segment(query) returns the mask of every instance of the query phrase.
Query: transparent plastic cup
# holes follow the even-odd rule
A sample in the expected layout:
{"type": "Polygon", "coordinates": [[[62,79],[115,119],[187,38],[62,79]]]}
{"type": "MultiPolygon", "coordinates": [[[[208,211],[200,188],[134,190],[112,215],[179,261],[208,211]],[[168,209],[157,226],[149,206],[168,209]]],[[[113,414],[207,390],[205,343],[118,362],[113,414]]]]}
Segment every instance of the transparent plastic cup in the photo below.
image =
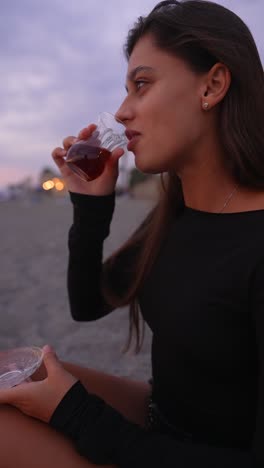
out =
{"type": "Polygon", "coordinates": [[[43,353],[41,348],[35,347],[25,347],[21,348],[18,348],[0,351],[0,390],[10,388],[20,384],[30,378],[30,377],[40,366],[42,362],[43,357],[43,353]]]}
{"type": "Polygon", "coordinates": [[[90,181],[95,179],[101,175],[104,170],[105,165],[113,150],[119,147],[125,150],[128,142],[128,140],[125,134],[125,128],[123,124],[115,118],[115,116],[107,112],[102,112],[99,116],[96,129],[91,136],[91,137],[86,140],[80,140],[71,146],[66,155],[65,161],[72,171],[73,171],[81,178],[86,181],[90,181]]]}

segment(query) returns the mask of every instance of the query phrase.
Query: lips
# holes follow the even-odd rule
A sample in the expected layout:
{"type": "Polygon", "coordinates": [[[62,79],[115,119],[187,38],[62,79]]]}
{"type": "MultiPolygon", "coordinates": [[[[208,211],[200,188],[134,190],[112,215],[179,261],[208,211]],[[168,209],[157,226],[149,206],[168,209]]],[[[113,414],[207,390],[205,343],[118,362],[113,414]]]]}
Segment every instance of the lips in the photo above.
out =
{"type": "Polygon", "coordinates": [[[132,130],[126,130],[125,132],[126,136],[129,141],[128,145],[127,146],[128,151],[132,151],[135,145],[138,140],[138,138],[141,134],[139,132],[132,130]]]}
{"type": "Polygon", "coordinates": [[[132,130],[128,130],[128,128],[125,132],[126,136],[129,141],[134,137],[140,135],[140,133],[136,131],[132,130]]]}

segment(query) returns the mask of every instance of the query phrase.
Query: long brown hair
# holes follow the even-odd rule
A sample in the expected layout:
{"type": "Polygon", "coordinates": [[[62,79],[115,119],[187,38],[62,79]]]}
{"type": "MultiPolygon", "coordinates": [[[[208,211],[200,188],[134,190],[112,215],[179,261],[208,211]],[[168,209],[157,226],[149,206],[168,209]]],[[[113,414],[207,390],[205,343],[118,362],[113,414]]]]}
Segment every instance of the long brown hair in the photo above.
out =
{"type": "MultiPolygon", "coordinates": [[[[219,132],[226,159],[226,164],[234,178],[241,185],[260,189],[264,189],[264,80],[262,64],[253,38],[248,28],[238,16],[224,7],[212,2],[201,0],[187,0],[183,1],[164,1],[158,4],[147,17],[140,17],[128,34],[125,50],[128,59],[136,44],[144,35],[150,34],[158,48],[182,58],[196,73],[207,73],[215,63],[220,62],[227,66],[231,74],[232,81],[226,96],[220,104],[219,123],[219,132]]],[[[102,279],[102,287],[106,300],[114,307],[130,304],[130,318],[129,337],[126,350],[130,346],[134,330],[136,333],[136,353],[141,349],[145,329],[140,326],[140,314],[138,300],[139,293],[158,253],[163,239],[171,223],[184,204],[180,179],[173,171],[163,176],[159,201],[143,223],[124,245],[105,262],[102,279]],[[119,264],[125,265],[126,254],[130,260],[126,270],[119,271],[119,264]]]]}

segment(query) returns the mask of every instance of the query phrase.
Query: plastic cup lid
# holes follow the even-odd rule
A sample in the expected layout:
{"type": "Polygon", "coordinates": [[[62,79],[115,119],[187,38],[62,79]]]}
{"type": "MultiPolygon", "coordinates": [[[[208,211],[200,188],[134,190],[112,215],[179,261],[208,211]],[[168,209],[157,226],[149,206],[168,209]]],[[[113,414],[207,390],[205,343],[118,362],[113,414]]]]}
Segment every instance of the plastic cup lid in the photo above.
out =
{"type": "Polygon", "coordinates": [[[41,348],[35,347],[25,347],[21,348],[18,348],[0,351],[0,389],[6,389],[18,385],[24,381],[34,373],[41,364],[43,355],[41,348]]]}

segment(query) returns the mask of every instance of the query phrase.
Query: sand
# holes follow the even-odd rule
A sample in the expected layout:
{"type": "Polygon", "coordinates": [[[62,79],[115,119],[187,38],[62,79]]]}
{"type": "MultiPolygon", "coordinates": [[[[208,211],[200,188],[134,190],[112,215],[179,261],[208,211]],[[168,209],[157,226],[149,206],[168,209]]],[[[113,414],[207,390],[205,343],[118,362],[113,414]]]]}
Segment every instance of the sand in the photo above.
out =
{"type": "MultiPolygon", "coordinates": [[[[70,314],[66,286],[67,256],[67,244],[68,230],[72,220],[72,208],[68,197],[57,199],[46,197],[40,201],[19,200],[0,203],[1,229],[2,241],[0,247],[1,260],[0,279],[0,314],[1,320],[0,349],[32,345],[41,346],[47,343],[52,345],[60,358],[115,374],[138,378],[147,379],[151,376],[150,355],[151,334],[148,329],[143,349],[140,354],[135,356],[131,351],[124,356],[122,349],[127,337],[128,325],[128,308],[116,310],[106,317],[95,322],[79,323],[74,322],[70,314]]],[[[118,198],[110,235],[105,244],[105,256],[122,243],[143,218],[151,206],[151,201],[133,200],[124,196],[118,198]]]]}

